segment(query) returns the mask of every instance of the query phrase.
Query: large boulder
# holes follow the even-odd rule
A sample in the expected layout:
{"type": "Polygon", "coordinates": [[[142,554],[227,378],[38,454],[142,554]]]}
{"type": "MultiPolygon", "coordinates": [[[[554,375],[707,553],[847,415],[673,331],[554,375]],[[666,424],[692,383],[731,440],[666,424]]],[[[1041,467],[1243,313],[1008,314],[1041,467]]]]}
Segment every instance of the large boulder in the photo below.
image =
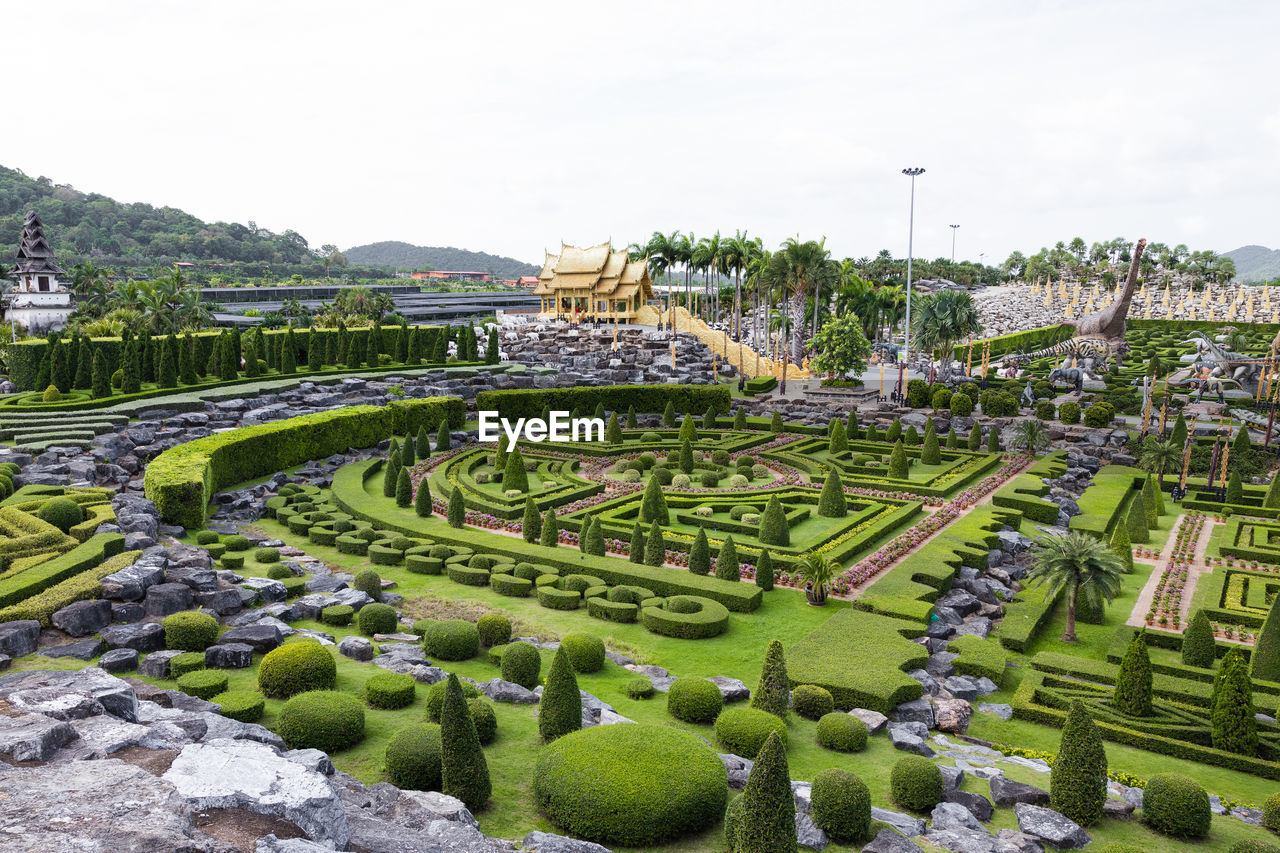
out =
{"type": "Polygon", "coordinates": [[[130,648],[142,653],[163,650],[165,643],[163,626],[158,622],[121,625],[114,625],[103,630],[102,637],[109,649],[130,648]]]}
{"type": "Polygon", "coordinates": [[[81,637],[96,633],[112,623],[112,608],[110,602],[102,599],[75,602],[53,613],[51,617],[52,625],[70,636],[81,637]]]}
{"type": "MultiPolygon", "coordinates": [[[[0,754],[14,761],[47,761],[57,749],[73,741],[77,736],[75,730],[67,720],[60,720],[37,713],[14,716],[0,715],[0,754]]],[[[8,803],[0,799],[0,815],[8,803]]],[[[5,773],[6,789],[13,777],[5,773]]]]}
{"type": "Polygon", "coordinates": [[[40,632],[40,623],[35,620],[18,620],[0,624],[0,653],[7,655],[14,658],[34,653],[38,647],[40,632]]]}
{"type": "Polygon", "coordinates": [[[46,696],[61,693],[72,693],[85,695],[98,702],[106,712],[129,722],[136,721],[138,699],[133,687],[127,682],[96,667],[88,667],[77,671],[51,671],[37,670],[14,673],[0,677],[0,700],[7,700],[15,693],[23,694],[35,690],[44,691],[46,696]]]}
{"type": "Polygon", "coordinates": [[[1019,803],[1014,807],[1020,831],[1035,837],[1060,850],[1081,848],[1089,844],[1091,839],[1082,827],[1063,815],[1053,810],[1025,803],[1019,803]]]}
{"type": "Polygon", "coordinates": [[[283,639],[283,634],[276,625],[260,622],[228,630],[219,637],[219,643],[238,643],[250,646],[254,652],[264,654],[279,646],[283,639]]]}
{"type": "Polygon", "coordinates": [[[1000,775],[990,779],[990,789],[993,802],[998,806],[1005,806],[1019,804],[1043,805],[1049,803],[1049,793],[1035,786],[1029,784],[1017,782],[1000,775]]]}

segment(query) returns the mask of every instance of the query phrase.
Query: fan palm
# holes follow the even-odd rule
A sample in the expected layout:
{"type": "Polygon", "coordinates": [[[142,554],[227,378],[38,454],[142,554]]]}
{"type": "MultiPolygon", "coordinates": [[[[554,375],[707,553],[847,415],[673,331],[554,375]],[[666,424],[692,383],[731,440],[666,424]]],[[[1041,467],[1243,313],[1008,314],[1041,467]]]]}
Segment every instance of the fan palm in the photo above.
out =
{"type": "Polygon", "coordinates": [[[825,604],[831,581],[837,576],[841,568],[838,563],[815,551],[809,551],[799,559],[798,571],[809,587],[809,597],[812,603],[820,605],[825,604]]]}
{"type": "Polygon", "coordinates": [[[1014,449],[1023,450],[1034,455],[1049,444],[1048,431],[1044,423],[1038,419],[1027,419],[1019,422],[1015,427],[1011,445],[1014,449]]]}
{"type": "Polygon", "coordinates": [[[1077,602],[1082,594],[1093,600],[1103,599],[1109,603],[1120,591],[1124,566],[1121,558],[1101,539],[1079,532],[1071,532],[1062,537],[1047,537],[1036,544],[1034,554],[1036,562],[1028,577],[1031,586],[1045,586],[1045,600],[1051,600],[1061,593],[1065,596],[1066,612],[1064,631],[1061,638],[1065,642],[1076,642],[1075,626],[1077,602]]]}
{"type": "Polygon", "coordinates": [[[1165,472],[1176,465],[1182,453],[1182,448],[1176,446],[1172,441],[1149,435],[1139,448],[1138,466],[1150,473],[1156,474],[1160,488],[1163,489],[1165,472]]]}

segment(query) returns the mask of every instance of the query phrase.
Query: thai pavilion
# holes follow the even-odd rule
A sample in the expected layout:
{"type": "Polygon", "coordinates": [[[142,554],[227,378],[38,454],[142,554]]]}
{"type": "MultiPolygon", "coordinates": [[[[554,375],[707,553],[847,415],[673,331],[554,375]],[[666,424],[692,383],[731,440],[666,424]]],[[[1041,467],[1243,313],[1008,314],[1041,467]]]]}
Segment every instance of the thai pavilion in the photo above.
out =
{"type": "Polygon", "coordinates": [[[574,320],[616,320],[620,322],[632,322],[638,311],[654,296],[645,259],[631,261],[625,249],[616,250],[607,242],[584,249],[563,244],[559,256],[548,253],[533,293],[541,297],[541,315],[574,320]]]}
{"type": "Polygon", "coordinates": [[[17,284],[4,296],[7,309],[7,319],[24,327],[29,334],[38,335],[65,327],[73,308],[69,288],[60,278],[68,273],[59,266],[44,233],[44,226],[33,210],[26,214],[17,255],[17,264],[11,273],[17,284]]]}

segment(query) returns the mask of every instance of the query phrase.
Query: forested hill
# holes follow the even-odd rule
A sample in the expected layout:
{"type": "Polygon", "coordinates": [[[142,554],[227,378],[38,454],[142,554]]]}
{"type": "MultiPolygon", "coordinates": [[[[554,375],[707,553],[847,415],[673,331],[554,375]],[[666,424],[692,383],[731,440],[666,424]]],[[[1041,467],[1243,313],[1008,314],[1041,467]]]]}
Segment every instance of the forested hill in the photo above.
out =
{"type": "Polygon", "coordinates": [[[1258,245],[1248,245],[1225,253],[1226,256],[1232,258],[1236,266],[1238,280],[1249,282],[1271,281],[1280,278],[1280,250],[1274,250],[1258,245]]]}
{"type": "Polygon", "coordinates": [[[382,266],[410,270],[486,271],[499,278],[513,278],[523,275],[535,275],[540,271],[540,267],[507,257],[449,247],[418,246],[399,241],[383,241],[350,248],[343,253],[349,264],[366,267],[382,266]]]}
{"type": "Polygon", "coordinates": [[[83,192],[68,185],[57,185],[47,177],[31,178],[20,171],[0,166],[0,244],[6,257],[16,250],[26,211],[34,209],[45,225],[47,235],[64,266],[89,257],[102,265],[133,267],[188,261],[258,262],[272,264],[308,264],[318,262],[304,238],[290,229],[281,234],[238,223],[209,223],[173,207],[157,207],[143,203],[125,204],[100,194],[83,192]]]}

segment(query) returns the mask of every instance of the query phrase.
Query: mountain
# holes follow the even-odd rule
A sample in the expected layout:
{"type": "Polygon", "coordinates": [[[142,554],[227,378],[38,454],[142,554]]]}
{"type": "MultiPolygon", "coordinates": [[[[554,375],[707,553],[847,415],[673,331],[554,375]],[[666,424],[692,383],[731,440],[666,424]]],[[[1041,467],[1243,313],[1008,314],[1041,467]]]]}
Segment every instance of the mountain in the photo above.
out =
{"type": "Polygon", "coordinates": [[[1280,250],[1273,250],[1259,245],[1247,245],[1225,253],[1225,257],[1229,257],[1235,262],[1237,273],[1237,280],[1248,282],[1268,281],[1280,278],[1280,250]]]}
{"type": "Polygon", "coordinates": [[[449,247],[418,246],[399,241],[383,241],[354,247],[343,251],[348,263],[356,266],[369,267],[385,266],[400,269],[423,270],[486,271],[498,278],[515,278],[522,275],[536,275],[541,267],[511,258],[449,247]]]}

